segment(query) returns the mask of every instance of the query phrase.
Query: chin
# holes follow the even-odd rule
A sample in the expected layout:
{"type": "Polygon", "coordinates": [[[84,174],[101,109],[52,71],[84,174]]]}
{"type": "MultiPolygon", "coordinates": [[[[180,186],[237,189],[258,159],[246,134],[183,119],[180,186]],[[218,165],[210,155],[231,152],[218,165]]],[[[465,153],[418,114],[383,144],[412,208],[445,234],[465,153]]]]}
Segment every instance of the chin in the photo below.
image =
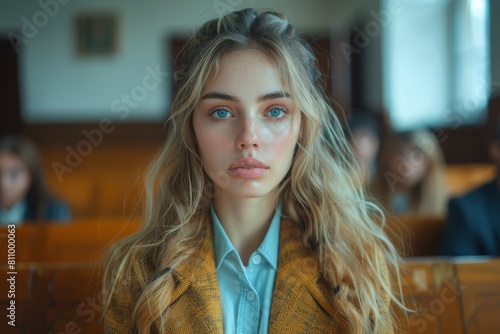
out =
{"type": "Polygon", "coordinates": [[[258,198],[263,197],[269,194],[273,188],[269,188],[265,187],[249,185],[239,187],[237,186],[232,189],[227,189],[221,190],[226,193],[229,198],[233,197],[238,198],[258,198]]]}

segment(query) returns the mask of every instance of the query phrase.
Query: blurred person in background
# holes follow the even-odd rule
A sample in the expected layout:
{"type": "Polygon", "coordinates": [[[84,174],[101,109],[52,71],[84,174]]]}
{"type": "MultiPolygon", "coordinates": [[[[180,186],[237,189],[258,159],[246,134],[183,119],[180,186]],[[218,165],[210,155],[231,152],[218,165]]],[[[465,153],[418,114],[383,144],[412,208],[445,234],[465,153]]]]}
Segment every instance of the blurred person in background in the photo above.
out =
{"type": "Polygon", "coordinates": [[[376,174],[377,166],[377,158],[379,153],[381,142],[381,125],[373,113],[365,112],[352,112],[348,124],[348,129],[346,133],[349,143],[353,150],[361,168],[361,177],[363,184],[368,185],[376,174]]]}
{"type": "Polygon", "coordinates": [[[495,179],[464,195],[450,200],[448,204],[448,216],[440,251],[441,255],[449,255],[453,256],[468,255],[481,255],[500,256],[500,180],[499,176],[500,166],[500,116],[497,119],[494,138],[491,142],[490,147],[490,156],[497,166],[497,175],[495,179]]]}
{"type": "Polygon", "coordinates": [[[15,224],[21,224],[26,221],[38,221],[42,220],[51,221],[68,221],[71,217],[69,208],[50,193],[46,185],[44,180],[41,166],[35,146],[28,140],[21,136],[7,136],[0,140],[0,225],[15,224]]]}
{"type": "Polygon", "coordinates": [[[397,215],[444,216],[446,207],[446,191],[444,177],[444,160],[442,151],[434,135],[425,129],[414,131],[395,133],[385,142],[381,150],[377,176],[372,185],[373,194],[386,208],[390,212],[397,215]]]}

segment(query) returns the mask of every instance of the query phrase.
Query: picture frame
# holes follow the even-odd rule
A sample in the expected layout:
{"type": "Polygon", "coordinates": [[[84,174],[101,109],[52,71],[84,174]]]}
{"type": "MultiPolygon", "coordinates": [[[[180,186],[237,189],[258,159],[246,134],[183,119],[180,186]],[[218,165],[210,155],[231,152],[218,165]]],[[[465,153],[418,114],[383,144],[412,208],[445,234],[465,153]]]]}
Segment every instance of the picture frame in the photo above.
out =
{"type": "Polygon", "coordinates": [[[75,20],[76,40],[76,44],[77,54],[81,56],[107,56],[114,55],[118,49],[118,16],[114,13],[93,13],[91,14],[81,14],[77,16],[75,20]]]}

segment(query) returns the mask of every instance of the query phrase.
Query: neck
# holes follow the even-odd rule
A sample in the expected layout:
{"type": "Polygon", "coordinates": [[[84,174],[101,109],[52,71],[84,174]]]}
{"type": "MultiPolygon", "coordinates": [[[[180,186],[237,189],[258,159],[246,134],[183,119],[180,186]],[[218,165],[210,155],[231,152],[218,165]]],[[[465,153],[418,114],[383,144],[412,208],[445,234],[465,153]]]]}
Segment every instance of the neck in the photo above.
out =
{"type": "Polygon", "coordinates": [[[213,201],[215,211],[223,227],[231,242],[239,254],[244,265],[247,265],[250,256],[259,246],[262,242],[268,230],[276,209],[273,199],[273,193],[260,198],[237,198],[233,197],[229,194],[220,193],[213,201]]]}
{"type": "Polygon", "coordinates": [[[16,202],[1,203],[0,206],[2,209],[7,210],[11,210],[14,206],[16,204],[22,201],[20,200],[16,202]]]}

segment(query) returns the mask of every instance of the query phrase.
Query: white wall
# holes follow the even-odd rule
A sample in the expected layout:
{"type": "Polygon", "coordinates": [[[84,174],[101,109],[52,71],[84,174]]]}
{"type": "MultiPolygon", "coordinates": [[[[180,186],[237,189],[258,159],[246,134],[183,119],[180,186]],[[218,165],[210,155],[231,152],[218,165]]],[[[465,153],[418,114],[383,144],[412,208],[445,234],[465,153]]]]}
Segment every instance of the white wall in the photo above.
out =
{"type": "MultiPolygon", "coordinates": [[[[203,22],[218,15],[216,5],[224,4],[235,9],[247,7],[273,8],[283,12],[300,28],[307,31],[322,32],[327,30],[338,31],[372,19],[372,11],[379,12],[380,0],[216,0],[189,0],[185,1],[163,0],[57,0],[61,4],[57,13],[23,46],[20,56],[21,68],[21,87],[23,115],[28,122],[75,122],[96,121],[104,117],[119,119],[124,114],[112,112],[111,104],[123,94],[130,94],[134,87],[142,85],[142,81],[148,73],[146,67],[160,66],[162,71],[169,71],[168,39],[172,34],[189,33],[203,22]],[[79,58],[75,52],[73,24],[74,17],[79,13],[100,10],[115,11],[120,15],[120,51],[113,57],[92,58],[79,58]]],[[[375,109],[382,107],[382,87],[380,35],[375,35],[362,51],[369,61],[365,65],[363,76],[365,91],[365,100],[370,108],[375,109]]],[[[130,113],[123,121],[147,120],[156,121],[164,119],[170,102],[171,80],[168,76],[156,89],[149,91],[145,99],[138,102],[136,108],[129,108],[130,113]]],[[[1,0],[0,5],[0,36],[12,32],[21,33],[24,24],[23,17],[33,23],[33,16],[44,10],[37,0],[1,0]]],[[[500,76],[500,21],[496,16],[500,11],[500,1],[491,1],[490,9],[495,18],[491,20],[491,49],[492,95],[500,95],[500,76]]],[[[40,0],[44,4],[55,3],[56,0],[40,0]]],[[[359,26],[363,31],[366,26],[359,26]]]]}
{"type": "MultiPolygon", "coordinates": [[[[299,28],[314,31],[327,31],[332,17],[344,18],[341,12],[330,14],[327,9],[331,7],[328,0],[303,1],[299,0],[281,0],[277,1],[227,0],[208,1],[110,0],[105,1],[93,0],[78,1],[74,0],[1,0],[0,5],[0,35],[14,32],[30,38],[22,46],[20,54],[22,106],[23,115],[27,122],[66,122],[95,121],[104,117],[121,118],[125,121],[152,121],[165,119],[170,101],[171,77],[163,78],[158,87],[150,91],[139,88],[148,74],[147,68],[169,72],[168,38],[173,34],[189,33],[206,20],[215,17],[225,10],[249,7],[271,7],[285,13],[299,28]],[[118,53],[113,56],[84,58],[76,54],[73,25],[75,16],[82,12],[110,11],[118,13],[120,21],[120,44],[118,53]],[[132,94],[138,98],[129,108],[120,100],[123,94],[132,94]],[[39,26],[37,33],[25,30],[29,34],[22,34],[26,26],[25,20],[39,26]],[[50,4],[49,10],[55,13],[52,18],[45,14],[41,4],[50,4]],[[113,112],[125,108],[129,109],[129,114],[113,112]],[[43,16],[50,18],[43,25],[43,16]]],[[[148,78],[150,85],[155,82],[148,78]]]]}
{"type": "Polygon", "coordinates": [[[491,42],[490,46],[491,62],[491,70],[492,80],[491,95],[493,96],[500,97],[500,16],[500,1],[496,0],[490,0],[490,12],[492,16],[490,20],[491,29],[490,30],[490,38],[491,42]]]}

